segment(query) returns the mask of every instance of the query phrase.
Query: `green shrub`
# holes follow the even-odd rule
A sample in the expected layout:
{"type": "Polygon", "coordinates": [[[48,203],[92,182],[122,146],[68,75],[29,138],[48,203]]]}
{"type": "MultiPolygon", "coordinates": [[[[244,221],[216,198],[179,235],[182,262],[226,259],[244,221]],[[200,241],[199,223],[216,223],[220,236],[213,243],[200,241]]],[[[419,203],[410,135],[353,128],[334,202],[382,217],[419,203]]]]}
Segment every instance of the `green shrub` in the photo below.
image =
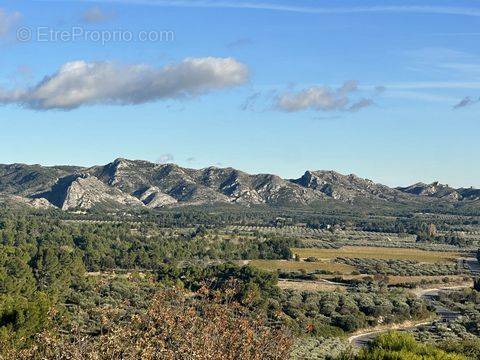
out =
{"type": "Polygon", "coordinates": [[[448,353],[436,347],[417,342],[411,334],[400,333],[396,332],[390,332],[381,335],[373,341],[369,348],[360,352],[355,359],[360,360],[445,360],[467,360],[465,356],[455,353],[448,353]]]}

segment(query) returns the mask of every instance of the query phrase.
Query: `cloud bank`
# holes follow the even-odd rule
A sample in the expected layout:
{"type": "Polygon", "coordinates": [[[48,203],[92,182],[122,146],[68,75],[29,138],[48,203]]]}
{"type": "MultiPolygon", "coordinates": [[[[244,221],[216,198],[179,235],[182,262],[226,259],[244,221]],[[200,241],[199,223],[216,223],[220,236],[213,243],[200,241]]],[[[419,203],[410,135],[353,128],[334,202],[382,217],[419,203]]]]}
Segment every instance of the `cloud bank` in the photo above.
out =
{"type": "Polygon", "coordinates": [[[298,91],[287,91],[280,94],[274,99],[274,109],[286,112],[295,112],[307,110],[322,111],[346,111],[355,112],[374,104],[373,99],[364,98],[357,100],[352,100],[351,95],[358,90],[358,85],[357,81],[352,80],[344,83],[340,88],[336,89],[324,86],[314,86],[298,91]]]}
{"type": "Polygon", "coordinates": [[[248,81],[249,73],[247,66],[232,58],[227,58],[205,57],[207,58],[188,58],[179,63],[168,65],[162,68],[156,68],[146,65],[120,65],[109,62],[95,62],[77,61],[64,64],[55,74],[47,76],[32,88],[8,90],[0,88],[0,104],[16,104],[26,108],[38,110],[48,110],[53,109],[70,110],[87,105],[109,104],[118,105],[134,105],[170,99],[183,99],[195,97],[209,92],[241,85],[248,81]]]}

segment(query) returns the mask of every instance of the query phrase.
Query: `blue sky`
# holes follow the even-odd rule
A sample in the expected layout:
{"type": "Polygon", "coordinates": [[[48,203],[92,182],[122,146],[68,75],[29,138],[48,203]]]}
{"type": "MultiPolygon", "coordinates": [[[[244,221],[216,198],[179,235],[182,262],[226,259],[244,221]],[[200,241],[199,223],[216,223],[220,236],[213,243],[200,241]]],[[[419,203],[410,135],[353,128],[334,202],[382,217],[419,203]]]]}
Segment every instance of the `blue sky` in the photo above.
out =
{"type": "Polygon", "coordinates": [[[307,169],[333,169],[343,173],[352,173],[390,185],[406,185],[418,181],[430,182],[436,180],[456,186],[480,186],[479,149],[480,118],[480,1],[241,1],[18,1],[0,2],[0,163],[25,163],[89,165],[107,163],[117,157],[175,162],[188,167],[230,166],[254,173],[263,172],[276,173],[289,178],[298,177],[307,169]],[[160,34],[174,34],[168,41],[140,41],[140,34],[160,34]],[[100,42],[94,36],[115,33],[133,37],[100,42]],[[60,32],[71,37],[63,41],[50,34],[60,32]],[[71,34],[83,31],[74,40],[71,34]]]}

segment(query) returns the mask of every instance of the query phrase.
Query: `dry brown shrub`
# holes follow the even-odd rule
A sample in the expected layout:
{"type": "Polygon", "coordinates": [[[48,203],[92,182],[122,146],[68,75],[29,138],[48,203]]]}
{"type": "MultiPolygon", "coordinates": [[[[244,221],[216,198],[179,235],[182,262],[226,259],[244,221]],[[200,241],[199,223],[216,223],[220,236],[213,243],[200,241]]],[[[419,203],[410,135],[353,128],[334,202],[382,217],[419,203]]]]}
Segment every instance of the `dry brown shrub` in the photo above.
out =
{"type": "Polygon", "coordinates": [[[275,329],[269,326],[259,317],[254,317],[243,307],[234,302],[228,303],[216,301],[208,294],[202,294],[194,299],[177,290],[161,291],[153,300],[147,314],[134,316],[128,324],[119,325],[105,323],[106,334],[95,337],[87,336],[80,333],[64,335],[58,333],[46,332],[38,336],[33,346],[23,351],[4,352],[4,359],[12,359],[25,360],[29,359],[68,360],[118,360],[156,359],[175,360],[185,359],[200,360],[238,360],[265,360],[287,359],[291,348],[291,337],[282,329],[275,329]]]}

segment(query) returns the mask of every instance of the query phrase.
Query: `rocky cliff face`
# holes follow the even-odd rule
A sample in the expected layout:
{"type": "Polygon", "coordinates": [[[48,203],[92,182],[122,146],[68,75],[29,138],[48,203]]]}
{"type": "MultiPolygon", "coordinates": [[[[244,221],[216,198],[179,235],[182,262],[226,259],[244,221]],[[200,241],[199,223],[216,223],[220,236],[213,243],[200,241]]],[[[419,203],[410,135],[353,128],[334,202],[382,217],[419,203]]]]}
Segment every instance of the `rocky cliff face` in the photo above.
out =
{"type": "Polygon", "coordinates": [[[101,204],[115,208],[122,207],[145,207],[154,209],[169,206],[209,204],[218,203],[234,203],[248,206],[258,204],[290,206],[310,204],[328,199],[349,203],[365,199],[393,202],[426,201],[421,199],[436,198],[451,201],[467,201],[480,199],[480,190],[472,189],[455,189],[436,183],[428,185],[419,183],[406,188],[393,189],[353,175],[344,175],[331,171],[307,171],[300,179],[287,180],[275,175],[265,174],[251,175],[232,168],[221,168],[211,167],[199,170],[183,168],[173,164],[157,164],[145,161],[135,161],[124,159],[118,159],[106,165],[88,168],[74,167],[44,167],[37,165],[0,165],[0,197],[42,208],[54,206],[64,210],[88,209],[101,204]]]}
{"type": "Polygon", "coordinates": [[[144,205],[150,208],[158,208],[177,203],[176,199],[162,192],[158,187],[152,186],[138,192],[136,192],[137,196],[144,205]]]}
{"type": "Polygon", "coordinates": [[[61,210],[89,209],[93,207],[94,205],[102,203],[110,203],[118,205],[131,206],[140,206],[143,204],[139,199],[124,193],[117,189],[107,186],[95,177],[82,175],[75,178],[66,189],[65,197],[61,206],[61,210]]]}
{"type": "Polygon", "coordinates": [[[380,184],[376,184],[370,180],[360,178],[352,174],[348,175],[344,175],[331,171],[307,171],[299,180],[293,180],[295,183],[307,188],[312,189],[323,194],[326,196],[337,200],[350,202],[360,198],[369,198],[389,200],[394,200],[400,197],[405,197],[405,195],[396,190],[380,184]]]}

